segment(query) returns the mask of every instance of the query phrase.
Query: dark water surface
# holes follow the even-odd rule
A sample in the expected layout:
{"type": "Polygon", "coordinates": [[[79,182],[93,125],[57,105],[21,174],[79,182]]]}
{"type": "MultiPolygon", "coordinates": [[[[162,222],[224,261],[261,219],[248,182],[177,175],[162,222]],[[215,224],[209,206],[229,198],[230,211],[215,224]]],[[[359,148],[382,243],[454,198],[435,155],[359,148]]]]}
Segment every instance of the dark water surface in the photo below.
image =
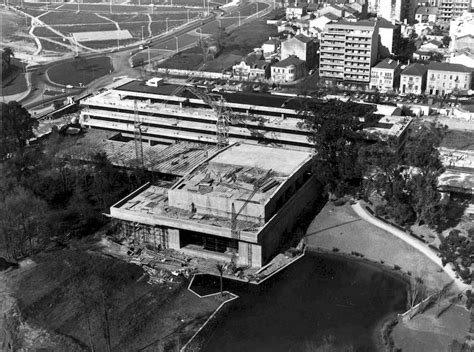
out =
{"type": "MultiPolygon", "coordinates": [[[[225,280],[223,288],[237,294],[241,297],[226,305],[209,325],[200,335],[202,351],[315,351],[324,346],[336,351],[377,351],[373,338],[374,330],[382,319],[391,313],[404,311],[406,303],[405,283],[400,279],[372,265],[362,263],[335,256],[313,253],[307,253],[304,258],[258,286],[225,280]]],[[[192,285],[197,291],[201,285],[204,293],[210,293],[208,282],[210,276],[197,276],[192,285]]],[[[213,280],[218,288],[218,278],[213,280]]]]}

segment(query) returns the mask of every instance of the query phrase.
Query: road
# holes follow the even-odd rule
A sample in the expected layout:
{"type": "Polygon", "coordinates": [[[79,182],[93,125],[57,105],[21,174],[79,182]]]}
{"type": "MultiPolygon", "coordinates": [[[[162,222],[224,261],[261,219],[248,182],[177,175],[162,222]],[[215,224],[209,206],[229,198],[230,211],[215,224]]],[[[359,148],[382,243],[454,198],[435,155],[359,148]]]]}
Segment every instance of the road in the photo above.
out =
{"type": "MultiPolygon", "coordinates": [[[[218,31],[220,24],[227,27],[244,23],[257,18],[255,12],[258,6],[259,13],[263,16],[271,11],[271,1],[267,0],[259,0],[258,5],[254,2],[242,4],[232,8],[228,13],[221,12],[212,12],[209,17],[201,20],[192,22],[185,26],[175,29],[151,39],[150,49],[167,50],[170,56],[178,50],[182,50],[186,46],[192,45],[198,42],[201,36],[210,35],[218,31]]],[[[91,58],[107,55],[111,58],[114,69],[112,73],[102,77],[92,82],[84,89],[70,89],[66,94],[74,96],[90,93],[112,82],[114,77],[123,76],[128,76],[134,78],[147,78],[147,73],[141,68],[131,68],[129,64],[129,59],[132,54],[137,52],[138,44],[136,45],[124,48],[117,52],[101,53],[89,53],[81,54],[82,57],[91,58]]],[[[30,77],[32,88],[29,94],[21,100],[22,104],[30,108],[43,105],[45,98],[44,92],[49,89],[56,90],[65,88],[54,83],[49,80],[46,73],[48,69],[58,64],[74,60],[72,55],[68,58],[43,65],[39,70],[32,72],[30,77]]]]}

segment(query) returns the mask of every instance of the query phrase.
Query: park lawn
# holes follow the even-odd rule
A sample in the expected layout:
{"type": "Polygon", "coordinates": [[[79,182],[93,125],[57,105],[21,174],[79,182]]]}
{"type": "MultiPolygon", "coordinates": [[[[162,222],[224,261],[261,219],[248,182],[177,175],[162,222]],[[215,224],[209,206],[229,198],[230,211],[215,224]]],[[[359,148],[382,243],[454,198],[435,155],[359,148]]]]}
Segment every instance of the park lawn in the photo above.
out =
{"type": "Polygon", "coordinates": [[[67,36],[71,33],[81,32],[102,31],[114,31],[118,28],[111,22],[106,22],[103,18],[101,23],[94,24],[90,24],[60,25],[52,25],[51,27],[67,36]]]}
{"type": "Polygon", "coordinates": [[[466,131],[452,130],[448,130],[445,135],[440,147],[443,147],[453,149],[470,150],[474,150],[474,131],[466,131]]]}
{"type": "MultiPolygon", "coordinates": [[[[17,301],[22,317],[34,326],[69,337],[81,347],[90,346],[90,339],[96,351],[105,351],[106,347],[103,331],[105,326],[102,319],[104,303],[107,307],[110,326],[112,351],[136,351],[148,345],[153,350],[185,343],[224,299],[219,296],[201,299],[187,290],[188,282],[182,278],[174,278],[172,283],[152,285],[147,283],[147,276],[139,266],[108,257],[96,252],[81,250],[59,250],[48,253],[44,253],[32,258],[33,263],[10,272],[7,277],[7,282],[17,301]],[[105,300],[101,293],[108,292],[105,300]],[[91,329],[89,334],[88,323],[91,329]]],[[[59,342],[56,350],[74,350],[69,340],[67,345],[63,345],[59,342]]]]}
{"type": "Polygon", "coordinates": [[[241,61],[242,57],[243,56],[232,54],[222,54],[224,55],[220,55],[216,58],[206,63],[203,69],[203,71],[214,72],[221,72],[225,70],[226,69],[230,68],[235,64],[241,61]]]}
{"type": "MultiPolygon", "coordinates": [[[[463,343],[469,331],[470,321],[470,313],[461,305],[455,305],[446,311],[438,318],[436,318],[438,307],[434,305],[422,314],[417,315],[412,320],[399,322],[392,332],[396,347],[405,352],[416,352],[421,351],[440,352],[444,352],[449,350],[448,346],[452,343],[453,338],[463,343]]],[[[446,306],[446,301],[442,306],[446,306]]]]}
{"type": "Polygon", "coordinates": [[[61,53],[71,52],[71,49],[67,47],[48,40],[45,40],[40,37],[39,38],[40,42],[41,40],[42,50],[45,51],[49,51],[61,53]]]}
{"type": "Polygon", "coordinates": [[[47,14],[41,17],[42,21],[49,25],[66,24],[97,24],[104,23],[104,19],[97,16],[96,14],[88,12],[82,12],[82,11],[78,13],[74,11],[67,12],[65,11],[58,12],[54,11],[47,14]]]}
{"type": "Polygon", "coordinates": [[[49,28],[45,27],[35,27],[34,31],[33,29],[33,34],[39,37],[51,38],[52,39],[61,39],[62,41],[62,37],[56,33],[50,30],[49,28]]]}
{"type": "Polygon", "coordinates": [[[396,265],[400,270],[413,276],[421,278],[430,291],[435,291],[441,288],[450,281],[450,277],[438,266],[420,252],[405,242],[391,234],[363,220],[357,215],[349,204],[341,206],[335,206],[332,202],[328,202],[318,215],[314,218],[306,233],[307,244],[310,248],[321,249],[327,251],[335,251],[347,254],[354,252],[363,254],[365,258],[383,264],[388,267],[394,269],[396,265]]]}
{"type": "Polygon", "coordinates": [[[69,85],[79,87],[81,82],[83,86],[88,84],[98,78],[110,73],[113,69],[110,58],[106,56],[88,59],[80,57],[71,61],[59,64],[48,69],[47,74],[50,80],[55,83],[66,86],[69,85]]]}
{"type": "Polygon", "coordinates": [[[193,70],[198,68],[202,64],[203,60],[203,56],[202,52],[198,53],[195,52],[195,48],[192,48],[186,51],[178,53],[169,59],[157,65],[157,67],[163,68],[174,69],[193,70]]]}

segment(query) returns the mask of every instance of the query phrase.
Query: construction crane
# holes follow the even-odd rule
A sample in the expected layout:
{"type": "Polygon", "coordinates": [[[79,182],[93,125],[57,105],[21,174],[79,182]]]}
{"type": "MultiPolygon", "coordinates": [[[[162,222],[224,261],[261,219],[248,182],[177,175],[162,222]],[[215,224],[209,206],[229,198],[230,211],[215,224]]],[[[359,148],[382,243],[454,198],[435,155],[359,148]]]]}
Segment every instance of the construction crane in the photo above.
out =
{"type": "Polygon", "coordinates": [[[135,98],[134,103],[134,136],[135,150],[137,167],[139,168],[143,168],[144,166],[143,146],[142,139],[142,124],[139,118],[138,113],[137,101],[135,98]]]}
{"type": "Polygon", "coordinates": [[[265,184],[269,179],[271,175],[272,170],[270,169],[259,179],[253,184],[253,189],[249,196],[245,201],[239,210],[236,213],[234,203],[232,203],[231,224],[231,237],[237,239],[240,237],[240,232],[237,228],[237,218],[243,210],[255,195],[265,184]]]}

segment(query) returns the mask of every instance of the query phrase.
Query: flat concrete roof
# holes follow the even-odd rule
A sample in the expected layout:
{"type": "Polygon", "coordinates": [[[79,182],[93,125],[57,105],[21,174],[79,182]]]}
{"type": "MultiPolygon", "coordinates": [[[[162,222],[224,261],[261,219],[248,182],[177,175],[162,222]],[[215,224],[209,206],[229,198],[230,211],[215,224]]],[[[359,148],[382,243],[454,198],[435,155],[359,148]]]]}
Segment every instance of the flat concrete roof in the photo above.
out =
{"type": "Polygon", "coordinates": [[[387,136],[399,137],[405,130],[409,126],[413,119],[411,117],[403,116],[383,116],[378,122],[375,126],[364,128],[364,132],[368,133],[370,135],[375,135],[380,138],[380,137],[387,136]]]}
{"type": "Polygon", "coordinates": [[[474,194],[474,172],[470,172],[454,169],[447,169],[439,178],[438,182],[441,189],[443,189],[470,194],[474,194]]]}
{"type": "Polygon", "coordinates": [[[216,163],[236,166],[251,167],[258,168],[264,170],[271,170],[281,176],[288,176],[295,172],[299,167],[310,159],[311,155],[309,152],[255,145],[241,143],[233,145],[223,152],[218,154],[210,160],[210,163],[216,163]]]}

